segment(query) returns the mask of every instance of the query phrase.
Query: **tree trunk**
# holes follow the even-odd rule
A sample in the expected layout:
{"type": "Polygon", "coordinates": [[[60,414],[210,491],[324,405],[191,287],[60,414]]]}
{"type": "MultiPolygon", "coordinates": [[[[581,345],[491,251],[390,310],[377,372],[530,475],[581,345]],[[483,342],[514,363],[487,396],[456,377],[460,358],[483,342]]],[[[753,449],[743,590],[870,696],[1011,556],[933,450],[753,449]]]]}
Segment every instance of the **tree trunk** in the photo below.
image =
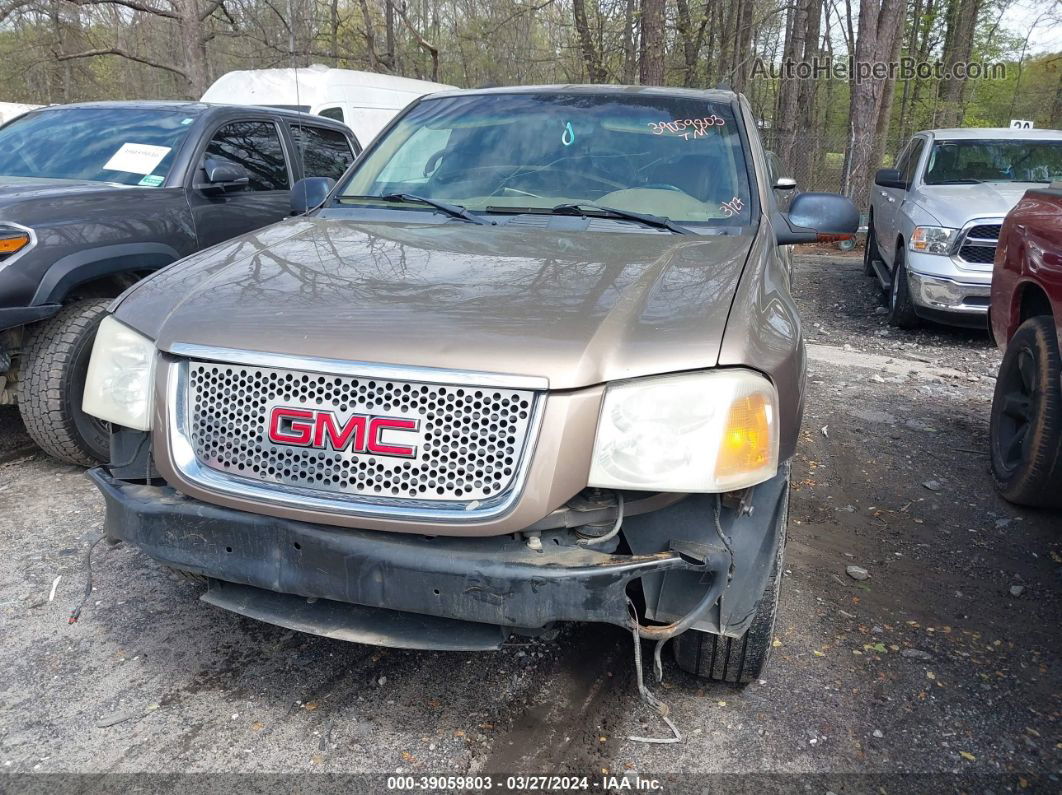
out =
{"type": "Polygon", "coordinates": [[[184,62],[184,71],[190,96],[194,99],[201,97],[208,87],[210,82],[208,61],[204,33],[204,23],[200,16],[201,12],[198,0],[175,0],[184,62]]]}
{"type": "Polygon", "coordinates": [[[697,66],[700,52],[704,42],[705,34],[709,18],[712,12],[713,0],[706,0],[699,22],[694,20],[691,10],[689,0],[676,0],[677,8],[677,28],[683,51],[683,86],[688,87],[694,87],[697,82],[697,66]]]}
{"type": "MultiPolygon", "coordinates": [[[[973,37],[981,0],[952,0],[949,6],[946,37],[942,58],[946,70],[950,73],[959,62],[969,62],[972,52],[973,37]]],[[[961,124],[963,113],[962,103],[966,85],[966,79],[953,76],[941,82],[938,97],[940,101],[935,117],[934,126],[951,127],[961,124]]]]}
{"type": "Polygon", "coordinates": [[[638,39],[637,12],[637,5],[636,0],[626,0],[625,22],[623,42],[623,70],[622,83],[627,84],[635,84],[637,68],[638,39]]]}
{"type": "Polygon", "coordinates": [[[397,64],[395,38],[395,17],[394,2],[397,0],[385,0],[385,43],[386,51],[381,58],[386,64],[389,71],[397,73],[397,64]]]}
{"type": "Polygon", "coordinates": [[[735,31],[733,57],[730,70],[731,82],[734,91],[739,92],[745,91],[752,58],[751,44],[752,38],[754,4],[750,2],[738,3],[737,25],[735,31]]]}
{"type": "MultiPolygon", "coordinates": [[[[774,120],[774,143],[775,151],[782,163],[789,167],[793,166],[793,152],[798,121],[798,106],[800,91],[800,80],[796,78],[788,79],[783,75],[780,81],[777,105],[774,120]]],[[[802,60],[804,52],[804,39],[807,28],[807,0],[798,0],[787,12],[786,38],[783,48],[782,63],[784,69],[788,63],[795,64],[802,60]]]]}
{"type": "MultiPolygon", "coordinates": [[[[870,166],[871,171],[875,170],[881,166],[887,143],[888,131],[890,126],[893,101],[895,94],[896,80],[886,80],[883,85],[882,96],[876,118],[874,138],[874,144],[871,155],[870,166]]],[[[888,32],[892,40],[892,47],[889,53],[889,61],[894,62],[898,59],[902,42],[902,28],[898,28],[888,32]]]]}
{"type": "Polygon", "coordinates": [[[664,84],[665,50],[665,0],[641,0],[641,40],[640,63],[640,82],[644,85],[660,85],[664,84]]]}
{"type": "Polygon", "coordinates": [[[605,75],[601,62],[601,55],[594,42],[591,33],[585,7],[585,0],[572,0],[574,20],[587,73],[589,83],[605,83],[605,75]]]}
{"type": "MultiPolygon", "coordinates": [[[[874,167],[875,139],[878,115],[881,111],[886,80],[869,79],[858,81],[853,79],[851,83],[848,137],[842,181],[843,190],[860,208],[866,205],[870,172],[874,167]]],[[[863,0],[860,6],[855,52],[855,63],[887,62],[900,28],[906,0],[863,0]]]]}

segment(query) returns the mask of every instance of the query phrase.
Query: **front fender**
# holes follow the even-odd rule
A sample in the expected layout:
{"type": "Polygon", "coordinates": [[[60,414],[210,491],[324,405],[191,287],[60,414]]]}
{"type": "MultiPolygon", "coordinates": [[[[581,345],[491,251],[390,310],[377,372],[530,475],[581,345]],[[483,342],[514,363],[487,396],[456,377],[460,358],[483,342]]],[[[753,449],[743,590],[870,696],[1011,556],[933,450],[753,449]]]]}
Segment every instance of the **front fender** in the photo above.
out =
{"type": "Polygon", "coordinates": [[[61,303],[77,286],[108,276],[134,271],[155,270],[176,261],[180,256],[179,252],[171,246],[160,243],[128,243],[85,249],[68,255],[55,262],[45,271],[31,302],[32,306],[61,303]]]}

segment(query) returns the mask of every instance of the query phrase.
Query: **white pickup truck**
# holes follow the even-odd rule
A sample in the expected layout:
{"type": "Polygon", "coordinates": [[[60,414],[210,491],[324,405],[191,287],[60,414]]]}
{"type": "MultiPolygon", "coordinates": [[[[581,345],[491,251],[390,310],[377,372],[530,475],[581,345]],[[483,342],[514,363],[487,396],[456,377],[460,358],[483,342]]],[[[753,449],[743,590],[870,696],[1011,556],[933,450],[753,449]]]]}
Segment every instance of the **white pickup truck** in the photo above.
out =
{"type": "Polygon", "coordinates": [[[1002,220],[1028,188],[1043,186],[1062,177],[1062,131],[973,128],[928,130],[916,133],[901,151],[894,168],[878,170],[872,187],[864,267],[866,274],[875,276],[889,295],[889,323],[911,329],[924,320],[981,327],[987,324],[992,268],[1002,220]]]}

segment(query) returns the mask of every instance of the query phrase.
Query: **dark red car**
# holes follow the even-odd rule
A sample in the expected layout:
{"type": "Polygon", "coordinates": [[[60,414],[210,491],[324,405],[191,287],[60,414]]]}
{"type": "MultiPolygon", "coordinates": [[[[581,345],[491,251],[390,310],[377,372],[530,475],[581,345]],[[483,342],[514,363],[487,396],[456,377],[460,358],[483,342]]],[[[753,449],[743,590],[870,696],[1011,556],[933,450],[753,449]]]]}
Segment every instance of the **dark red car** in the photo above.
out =
{"type": "Polygon", "coordinates": [[[1008,501],[1031,506],[1062,506],[1062,306],[1062,182],[1056,181],[1048,187],[1028,191],[1006,217],[1001,229],[992,278],[990,320],[993,336],[1005,353],[996,384],[991,415],[991,466],[997,488],[1008,501]]]}

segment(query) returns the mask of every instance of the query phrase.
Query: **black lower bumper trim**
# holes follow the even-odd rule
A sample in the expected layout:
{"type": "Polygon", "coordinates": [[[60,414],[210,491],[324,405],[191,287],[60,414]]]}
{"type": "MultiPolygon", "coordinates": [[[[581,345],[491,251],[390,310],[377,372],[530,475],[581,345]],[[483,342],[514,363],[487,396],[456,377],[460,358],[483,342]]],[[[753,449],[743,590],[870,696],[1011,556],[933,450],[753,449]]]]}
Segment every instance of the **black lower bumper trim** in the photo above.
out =
{"type": "Polygon", "coordinates": [[[546,544],[537,552],[515,537],[452,538],[358,530],[292,521],[211,505],[181,495],[169,487],[145,486],[117,480],[100,467],[88,472],[107,502],[106,534],[135,544],[161,563],[215,579],[281,593],[515,628],[539,628],[556,621],[586,621],[627,625],[627,585],[632,579],[670,571],[701,571],[701,587],[710,587],[713,577],[725,576],[725,570],[674,550],[634,555],[609,554],[581,547],[546,544]]]}
{"type": "Polygon", "coordinates": [[[48,304],[39,306],[17,307],[0,307],[0,331],[49,318],[57,313],[62,307],[58,304],[48,304]]]}
{"type": "Polygon", "coordinates": [[[509,633],[498,626],[486,624],[355,605],[324,599],[309,599],[248,586],[212,581],[209,589],[201,598],[204,602],[260,621],[311,634],[358,643],[408,649],[454,651],[486,651],[501,648],[509,633]]]}

